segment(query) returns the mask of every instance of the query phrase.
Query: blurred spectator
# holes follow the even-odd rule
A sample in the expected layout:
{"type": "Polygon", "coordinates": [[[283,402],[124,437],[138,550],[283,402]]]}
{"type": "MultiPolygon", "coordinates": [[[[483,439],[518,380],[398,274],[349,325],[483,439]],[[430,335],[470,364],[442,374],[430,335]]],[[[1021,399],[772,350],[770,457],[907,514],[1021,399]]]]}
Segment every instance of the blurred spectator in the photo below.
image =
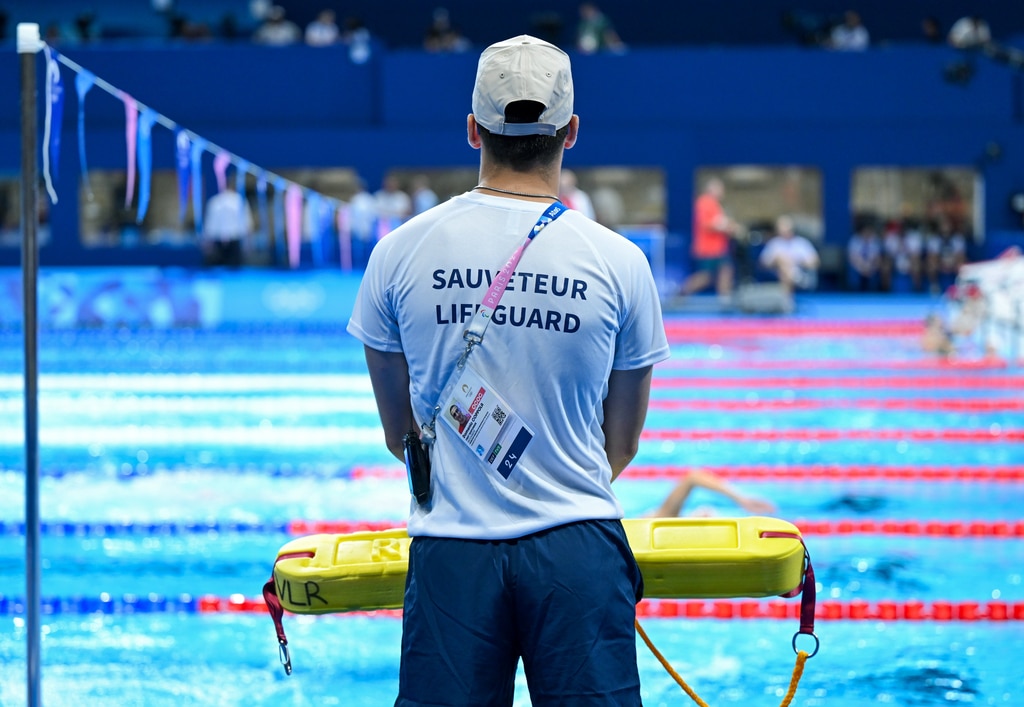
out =
{"type": "Polygon", "coordinates": [[[604,51],[621,51],[626,48],[608,17],[594,4],[588,2],[579,5],[579,21],[577,27],[576,48],[581,52],[589,54],[604,51]]]}
{"type": "Polygon", "coordinates": [[[701,291],[714,282],[719,299],[727,300],[732,297],[734,269],[731,257],[731,238],[741,233],[740,225],[727,215],[722,205],[725,192],[724,182],[720,178],[712,177],[707,182],[702,193],[695,201],[693,233],[691,250],[696,268],[683,283],[680,293],[685,296],[701,291]]]}
{"type": "Polygon", "coordinates": [[[626,213],[625,203],[622,196],[618,190],[610,186],[599,187],[594,191],[592,199],[597,221],[608,228],[615,230],[623,223],[626,213]]]}
{"type": "Polygon", "coordinates": [[[462,35],[460,31],[451,24],[448,10],[440,7],[433,10],[432,21],[424,38],[424,49],[430,52],[442,53],[447,52],[465,52],[471,47],[471,43],[462,35]]]}
{"type": "Polygon", "coordinates": [[[95,39],[98,33],[96,29],[96,14],[90,11],[80,14],[74,18],[74,24],[76,32],[76,37],[78,41],[85,43],[95,39]]]}
{"type": "Polygon", "coordinates": [[[412,203],[412,213],[415,215],[422,213],[432,208],[438,204],[438,196],[430,186],[429,179],[424,175],[417,175],[412,182],[411,193],[412,203]]]}
{"type": "Polygon", "coordinates": [[[412,201],[408,194],[400,188],[397,178],[391,174],[384,178],[381,188],[374,195],[378,220],[377,239],[381,238],[405,221],[412,213],[412,201]]]}
{"type": "Polygon", "coordinates": [[[937,17],[931,16],[926,16],[921,23],[921,28],[922,36],[927,44],[942,44],[946,41],[937,17]]]}
{"type": "Polygon", "coordinates": [[[928,234],[925,243],[925,266],[931,294],[938,294],[955,281],[959,269],[966,261],[966,237],[954,229],[951,219],[940,217],[937,222],[935,232],[928,234]]]}
{"type": "Polygon", "coordinates": [[[988,23],[981,17],[977,15],[968,15],[957,20],[950,29],[948,36],[948,43],[957,48],[972,48],[984,45],[991,41],[991,35],[988,23]]]}
{"type": "Polygon", "coordinates": [[[320,11],[316,19],[308,24],[305,30],[305,43],[310,46],[328,46],[338,41],[340,37],[340,29],[336,22],[336,16],[334,11],[328,8],[320,11]]]}
{"type": "Polygon", "coordinates": [[[895,220],[887,224],[882,240],[881,286],[883,290],[901,292],[920,291],[922,283],[922,258],[924,239],[919,226],[915,220],[908,219],[902,224],[895,220]]]}
{"type": "Polygon", "coordinates": [[[595,211],[591,200],[588,194],[578,187],[576,174],[572,170],[563,168],[560,181],[559,198],[566,206],[579,212],[591,219],[595,220],[595,211]]]}
{"type": "Polygon", "coordinates": [[[376,240],[377,202],[373,195],[368,192],[364,182],[360,177],[357,181],[357,191],[350,199],[346,208],[347,217],[346,222],[351,237],[352,251],[352,263],[354,268],[364,268],[376,240]]]}
{"type": "Polygon", "coordinates": [[[773,273],[787,293],[792,293],[794,289],[810,290],[816,288],[818,279],[817,275],[820,263],[817,251],[809,240],[795,232],[793,220],[786,215],[777,217],[775,229],[777,233],[768,242],[759,257],[759,264],[765,269],[773,273]]]}
{"type": "Polygon", "coordinates": [[[344,30],[339,40],[349,48],[349,59],[356,64],[364,64],[370,59],[372,52],[372,36],[362,19],[356,16],[349,16],[345,21],[344,30]]]}
{"type": "Polygon", "coordinates": [[[302,41],[302,33],[298,25],[287,19],[285,11],[283,7],[275,5],[268,9],[264,23],[257,28],[253,35],[253,41],[260,44],[275,46],[281,46],[293,44],[302,41]]]}
{"type": "Polygon", "coordinates": [[[235,189],[236,178],[232,175],[225,180],[225,188],[208,200],[204,214],[202,247],[204,256],[204,263],[208,266],[224,265],[233,268],[241,267],[245,240],[252,234],[254,227],[253,216],[245,197],[235,189]]]}
{"type": "Polygon", "coordinates": [[[882,246],[877,226],[872,219],[865,219],[849,240],[847,248],[848,274],[848,284],[851,289],[861,291],[873,291],[879,289],[882,246]]]}
{"type": "Polygon", "coordinates": [[[830,44],[831,48],[842,51],[861,51],[868,48],[870,41],[869,32],[864,26],[858,13],[849,9],[844,14],[843,22],[834,27],[830,36],[830,44]]]}

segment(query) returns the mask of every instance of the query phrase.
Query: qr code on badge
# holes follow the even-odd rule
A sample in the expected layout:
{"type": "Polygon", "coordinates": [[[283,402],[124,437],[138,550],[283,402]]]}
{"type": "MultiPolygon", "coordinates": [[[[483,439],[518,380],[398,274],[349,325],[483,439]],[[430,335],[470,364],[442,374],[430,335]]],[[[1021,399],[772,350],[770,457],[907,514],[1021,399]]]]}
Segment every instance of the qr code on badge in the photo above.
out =
{"type": "Polygon", "coordinates": [[[491,414],[492,419],[500,425],[503,424],[508,414],[499,407],[495,407],[491,414]]]}

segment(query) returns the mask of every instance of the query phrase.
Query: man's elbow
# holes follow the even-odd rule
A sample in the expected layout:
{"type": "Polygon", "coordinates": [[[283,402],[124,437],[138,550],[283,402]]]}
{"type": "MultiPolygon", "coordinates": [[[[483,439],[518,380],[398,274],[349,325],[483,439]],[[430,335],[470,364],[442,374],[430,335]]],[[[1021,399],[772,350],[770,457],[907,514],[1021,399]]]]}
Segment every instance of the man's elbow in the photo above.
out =
{"type": "Polygon", "coordinates": [[[639,440],[625,441],[609,446],[606,450],[609,462],[613,471],[613,478],[616,476],[630,464],[638,452],[639,448],[639,440]]]}

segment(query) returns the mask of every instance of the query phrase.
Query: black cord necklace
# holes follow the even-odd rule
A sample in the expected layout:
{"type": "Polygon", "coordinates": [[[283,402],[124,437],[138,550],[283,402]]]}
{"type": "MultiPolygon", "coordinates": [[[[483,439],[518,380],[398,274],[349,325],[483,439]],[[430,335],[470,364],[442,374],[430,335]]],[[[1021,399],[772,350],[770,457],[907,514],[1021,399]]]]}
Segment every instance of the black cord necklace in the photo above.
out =
{"type": "Polygon", "coordinates": [[[509,190],[479,184],[473,188],[474,190],[481,189],[511,195],[534,198],[544,198],[558,201],[558,197],[554,195],[544,194],[537,194],[527,193],[509,190]]]}

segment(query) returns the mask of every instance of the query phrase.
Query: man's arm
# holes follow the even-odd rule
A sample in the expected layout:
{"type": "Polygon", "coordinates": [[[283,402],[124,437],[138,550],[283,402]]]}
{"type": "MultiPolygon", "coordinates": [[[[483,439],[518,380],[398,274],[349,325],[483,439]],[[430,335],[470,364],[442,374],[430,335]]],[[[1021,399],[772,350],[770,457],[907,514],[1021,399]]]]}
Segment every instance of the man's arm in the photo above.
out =
{"type": "Polygon", "coordinates": [[[416,428],[409,395],[409,379],[408,366],[404,353],[383,352],[364,345],[364,352],[380,418],[384,429],[386,443],[390,452],[398,459],[404,461],[403,437],[406,433],[416,428]]]}
{"type": "Polygon", "coordinates": [[[608,393],[604,403],[604,418],[603,429],[605,436],[605,450],[612,469],[612,480],[616,479],[635,456],[647,411],[653,366],[648,366],[643,368],[631,370],[613,370],[610,375],[608,385],[608,393]]]}

